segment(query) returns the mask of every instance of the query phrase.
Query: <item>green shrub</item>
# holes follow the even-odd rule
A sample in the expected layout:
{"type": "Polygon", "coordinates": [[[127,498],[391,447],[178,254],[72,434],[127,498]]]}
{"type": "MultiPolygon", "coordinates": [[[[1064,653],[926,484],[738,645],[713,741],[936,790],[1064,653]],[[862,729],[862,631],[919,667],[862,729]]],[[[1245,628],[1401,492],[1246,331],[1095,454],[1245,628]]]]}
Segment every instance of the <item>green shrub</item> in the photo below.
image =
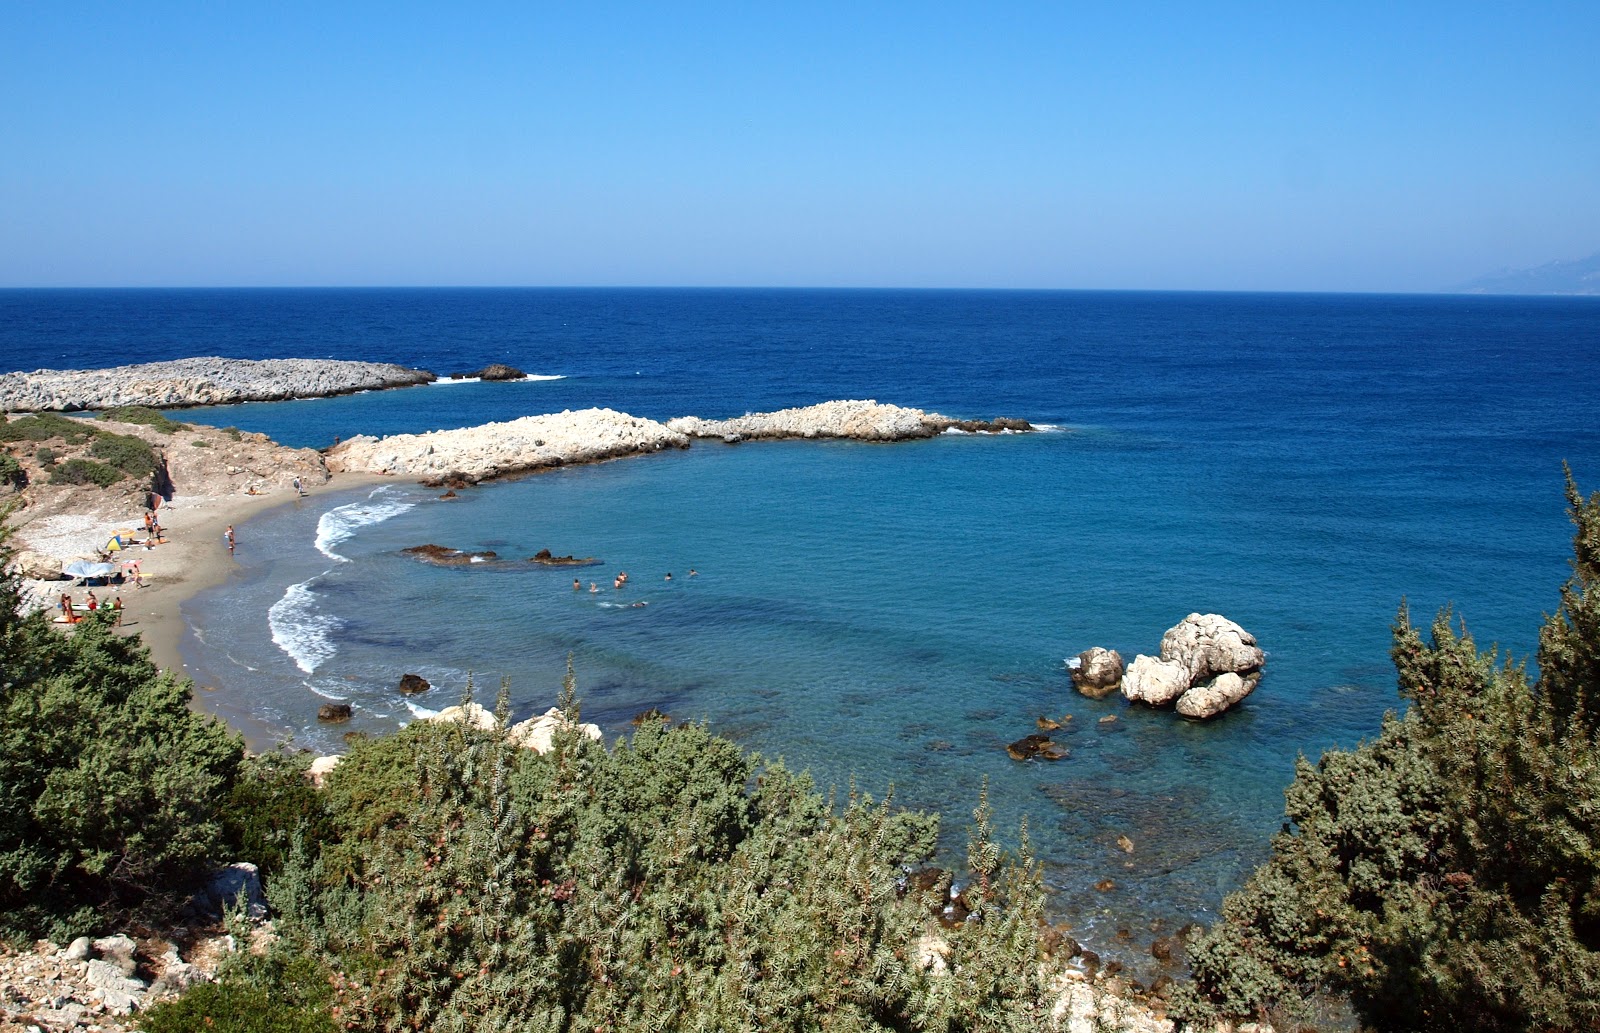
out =
{"type": "MultiPolygon", "coordinates": [[[[927,858],[936,823],[853,793],[838,812],[800,775],[760,762],[699,726],[646,725],[612,751],[573,732],[558,734],[550,754],[539,755],[509,744],[504,733],[420,722],[391,737],[357,742],[327,783],[328,838],[294,852],[271,891],[282,929],[297,942],[322,950],[345,977],[336,1001],[357,1029],[633,1030],[660,1029],[1037,1029],[1049,996],[1038,936],[1043,891],[1032,860],[1009,866],[989,837],[987,804],[980,805],[971,854],[978,919],[946,932],[951,975],[933,977],[918,960],[933,901],[903,888],[901,864],[927,858]]],[[[577,717],[570,672],[563,710],[577,717]]]]}
{"type": "Polygon", "coordinates": [[[73,485],[95,484],[101,487],[108,487],[122,479],[126,475],[117,468],[81,458],[74,458],[61,463],[52,470],[49,483],[73,485]]]}
{"type": "Polygon", "coordinates": [[[212,447],[210,442],[203,439],[193,439],[190,443],[192,447],[203,448],[207,448],[212,447]]]}
{"type": "Polygon", "coordinates": [[[13,456],[8,453],[0,452],[0,484],[22,486],[27,483],[26,473],[20,462],[13,456]]]}
{"type": "Polygon", "coordinates": [[[60,437],[71,444],[81,443],[98,432],[84,420],[71,418],[54,413],[39,413],[31,415],[13,416],[0,425],[0,441],[43,441],[60,437]]]}
{"type": "Polygon", "coordinates": [[[221,429],[222,433],[228,435],[233,441],[237,442],[242,440],[242,433],[238,427],[229,426],[221,429]]]}
{"type": "Polygon", "coordinates": [[[152,447],[142,439],[134,436],[103,433],[96,438],[90,449],[90,455],[134,477],[147,477],[155,473],[161,463],[152,447]]]}
{"type": "Polygon", "coordinates": [[[223,841],[220,811],[231,790],[242,754],[242,743],[216,720],[189,709],[190,685],[156,669],[138,641],[114,633],[110,610],[84,620],[69,637],[53,631],[44,614],[16,615],[17,580],[6,574],[0,586],[0,767],[0,935],[62,939],[105,928],[121,915],[163,915],[185,898],[223,841]]]}
{"type": "Polygon", "coordinates": [[[1576,531],[1574,573],[1541,634],[1538,681],[1530,684],[1523,669],[1478,652],[1471,636],[1453,631],[1449,613],[1440,614],[1426,643],[1403,610],[1395,628],[1394,660],[1408,713],[1387,718],[1377,739],[1352,751],[1330,750],[1315,767],[1302,760],[1287,794],[1288,830],[1274,839],[1272,858],[1224,905],[1223,920],[1190,953],[1195,979],[1178,1010],[1193,1023],[1276,1008],[1302,1014],[1316,993],[1347,994],[1366,1027],[1381,1031],[1574,1031],[1600,1028],[1600,539],[1600,494],[1584,500],[1568,475],[1567,494],[1576,531]]]}
{"type": "Polygon", "coordinates": [[[57,460],[57,454],[55,450],[48,446],[40,446],[35,454],[35,457],[41,466],[49,467],[55,464],[57,460]]]}
{"type": "Polygon", "coordinates": [[[332,996],[327,973],[308,957],[291,955],[280,949],[261,957],[246,953],[233,955],[215,983],[200,983],[189,989],[179,999],[154,1006],[139,1019],[139,1028],[147,1033],[334,1033],[337,1027],[328,1009],[332,996]]]}
{"type": "Polygon", "coordinates": [[[326,838],[327,819],[319,794],[304,778],[310,757],[273,752],[245,758],[222,813],[223,827],[230,857],[240,857],[258,864],[265,879],[275,874],[287,859],[293,837],[297,832],[314,843],[326,838]]]}
{"type": "Polygon", "coordinates": [[[149,426],[164,434],[172,434],[184,428],[184,424],[173,421],[156,409],[143,406],[128,406],[109,409],[99,415],[99,420],[144,425],[149,426]]]}

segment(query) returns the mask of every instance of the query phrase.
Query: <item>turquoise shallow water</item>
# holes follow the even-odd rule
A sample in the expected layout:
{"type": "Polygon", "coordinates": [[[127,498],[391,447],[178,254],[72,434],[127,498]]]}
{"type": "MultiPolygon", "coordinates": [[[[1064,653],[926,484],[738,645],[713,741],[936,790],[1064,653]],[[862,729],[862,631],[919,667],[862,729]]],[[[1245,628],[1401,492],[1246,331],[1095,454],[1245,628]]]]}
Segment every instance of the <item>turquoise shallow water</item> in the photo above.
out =
{"type": "Polygon", "coordinates": [[[316,354],[401,359],[446,372],[498,359],[564,380],[467,385],[191,412],[187,418],[263,431],[294,444],[321,444],[358,431],[420,430],[600,404],[652,417],[735,414],[838,397],[872,397],[968,416],[1018,415],[1058,429],[1028,436],[951,436],[890,446],[826,442],[716,444],[483,486],[450,503],[412,485],[314,495],[240,527],[237,577],[189,605],[186,654],[212,701],[326,751],[341,746],[313,717],[325,697],[351,700],[358,728],[385,729],[415,717],[394,686],[410,670],[436,684],[418,706],[455,703],[470,673],[486,698],[508,677],[519,715],[551,705],[570,653],[588,716],[615,736],[646,706],[694,719],[841,787],[849,782],[942,812],[953,853],[986,778],[1004,830],[1027,818],[1061,908],[1100,946],[1118,926],[1204,919],[1266,849],[1296,757],[1369,737],[1395,699],[1387,628],[1404,598],[1420,621],[1453,602],[1477,636],[1527,656],[1567,569],[1570,533],[1561,508],[1561,461],[1589,488],[1600,486],[1600,404],[1587,386],[1600,362],[1600,306],[1586,300],[898,292],[435,292],[0,292],[0,353],[15,369],[44,364],[64,337],[150,354],[316,354]],[[1189,611],[1223,612],[1255,633],[1271,657],[1263,687],[1237,711],[1206,725],[1074,694],[1062,660],[1093,644],[1146,653],[1189,611]],[[1057,764],[1011,762],[1003,745],[1033,730],[1035,717],[1070,713],[1069,758],[1057,764]],[[505,562],[446,569],[421,564],[400,550],[428,543],[498,551],[505,562]],[[540,547],[605,561],[578,574],[604,591],[573,593],[572,571],[525,564],[540,547]],[[623,593],[608,588],[618,569],[634,575],[623,593]]]}

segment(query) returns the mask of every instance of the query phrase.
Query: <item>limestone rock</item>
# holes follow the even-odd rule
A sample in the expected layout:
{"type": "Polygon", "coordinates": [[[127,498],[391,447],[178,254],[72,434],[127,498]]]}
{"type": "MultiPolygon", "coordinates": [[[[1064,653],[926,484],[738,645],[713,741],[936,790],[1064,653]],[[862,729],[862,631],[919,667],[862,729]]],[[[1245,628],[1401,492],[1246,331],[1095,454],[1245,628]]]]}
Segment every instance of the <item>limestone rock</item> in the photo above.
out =
{"type": "Polygon", "coordinates": [[[1209,718],[1227,709],[1249,695],[1259,683],[1261,676],[1259,670],[1244,676],[1231,672],[1221,674],[1207,682],[1191,687],[1177,701],[1176,710],[1184,716],[1200,719],[1209,718]]]}
{"type": "Polygon", "coordinates": [[[85,961],[91,959],[93,952],[92,942],[88,936],[79,936],[63,951],[63,956],[66,960],[75,961],[85,961]]]}
{"type": "Polygon", "coordinates": [[[306,778],[314,787],[319,788],[323,787],[326,778],[343,759],[342,755],[316,757],[309,766],[305,774],[306,778]]]}
{"type": "Polygon", "coordinates": [[[1126,670],[1121,683],[1122,695],[1129,700],[1159,707],[1174,703],[1189,687],[1190,681],[1187,669],[1178,661],[1138,655],[1126,670]]]}
{"type": "Polygon", "coordinates": [[[246,862],[235,862],[215,870],[194,900],[197,910],[207,915],[220,916],[233,907],[242,899],[248,917],[259,920],[266,918],[267,910],[257,865],[246,862]]]}
{"type": "Polygon", "coordinates": [[[748,439],[799,438],[845,438],[867,441],[895,441],[931,437],[949,430],[1000,432],[1033,429],[1023,420],[1001,420],[990,423],[978,421],[961,421],[921,410],[878,403],[872,400],[839,400],[773,412],[752,414],[725,420],[710,420],[689,416],[669,420],[667,427],[693,437],[720,439],[732,443],[748,439]]]}
{"type": "Polygon", "coordinates": [[[423,720],[435,723],[461,723],[480,730],[489,731],[497,727],[497,720],[493,712],[478,704],[470,703],[447,707],[423,720]]]}
{"type": "Polygon", "coordinates": [[[1265,662],[1265,654],[1258,646],[1254,637],[1237,624],[1221,615],[1192,613],[1162,635],[1160,657],[1182,664],[1188,674],[1190,685],[1197,685],[1223,673],[1230,672],[1241,674],[1259,669],[1265,662]]]}
{"type": "Polygon", "coordinates": [[[63,571],[64,561],[59,557],[25,549],[16,553],[12,564],[15,572],[24,579],[43,580],[65,580],[70,578],[63,571]]]}
{"type": "Polygon", "coordinates": [[[1114,692],[1120,687],[1125,671],[1124,660],[1118,652],[1100,647],[1093,647],[1077,655],[1078,664],[1070,669],[1070,677],[1080,694],[1093,699],[1102,699],[1114,692]]]}
{"type": "Polygon", "coordinates": [[[413,476],[428,483],[458,487],[499,476],[689,446],[688,437],[661,424],[605,408],[524,417],[506,422],[419,434],[399,434],[380,439],[365,435],[354,437],[328,450],[326,460],[330,470],[413,476]]]}
{"type": "MultiPolygon", "coordinates": [[[[513,725],[508,734],[508,740],[514,744],[541,754],[549,752],[555,732],[566,724],[566,719],[559,708],[552,707],[543,714],[513,725]]],[[[578,727],[582,734],[592,740],[600,740],[604,735],[596,724],[582,722],[578,727]]]]}
{"type": "Polygon", "coordinates": [[[136,942],[131,938],[123,934],[98,938],[92,942],[93,957],[115,969],[120,977],[132,977],[136,970],[136,942]]]}
{"type": "Polygon", "coordinates": [[[173,407],[318,397],[426,383],[436,379],[431,373],[390,364],[319,359],[246,360],[212,356],[146,363],[96,370],[41,370],[0,374],[0,411],[71,411],[129,406],[173,407]]]}

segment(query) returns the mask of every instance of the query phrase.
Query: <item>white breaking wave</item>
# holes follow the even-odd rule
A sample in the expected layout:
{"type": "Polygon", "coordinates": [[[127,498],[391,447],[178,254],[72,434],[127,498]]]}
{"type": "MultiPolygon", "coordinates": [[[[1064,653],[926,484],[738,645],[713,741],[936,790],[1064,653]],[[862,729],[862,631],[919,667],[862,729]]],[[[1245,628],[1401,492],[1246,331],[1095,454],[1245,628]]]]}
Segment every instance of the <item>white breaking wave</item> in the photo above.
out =
{"type": "Polygon", "coordinates": [[[551,381],[566,379],[565,375],[549,375],[529,374],[522,378],[522,382],[551,381]]]}
{"type": "Polygon", "coordinates": [[[268,609],[268,622],[273,643],[289,656],[304,673],[311,674],[338,651],[330,635],[344,624],[339,618],[318,611],[315,594],[311,588],[313,580],[289,586],[283,597],[268,609]]]}
{"type": "Polygon", "coordinates": [[[409,701],[405,701],[405,705],[414,716],[419,719],[425,719],[437,716],[439,711],[426,708],[418,705],[409,701]]]}
{"type": "Polygon", "coordinates": [[[458,378],[446,377],[440,377],[431,382],[434,386],[440,386],[482,382],[480,377],[462,377],[458,378]]]}
{"type": "MultiPolygon", "coordinates": [[[[443,386],[483,382],[481,377],[440,377],[430,383],[436,386],[443,386]]],[[[552,381],[565,379],[565,375],[552,375],[528,374],[512,382],[535,382],[552,381]]]]}
{"type": "Polygon", "coordinates": [[[337,507],[323,514],[318,522],[315,546],[324,555],[336,561],[346,562],[347,558],[333,551],[334,547],[353,536],[361,528],[382,522],[413,508],[415,502],[386,499],[379,497],[391,490],[386,487],[379,487],[364,501],[337,507]]]}

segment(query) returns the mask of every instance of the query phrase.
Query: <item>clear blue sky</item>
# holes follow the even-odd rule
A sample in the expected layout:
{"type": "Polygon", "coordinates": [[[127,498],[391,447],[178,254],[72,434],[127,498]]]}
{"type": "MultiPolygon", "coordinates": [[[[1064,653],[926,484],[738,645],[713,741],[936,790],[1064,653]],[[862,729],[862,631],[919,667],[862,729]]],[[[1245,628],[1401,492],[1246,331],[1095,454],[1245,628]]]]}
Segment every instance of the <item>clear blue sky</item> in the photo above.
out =
{"type": "Polygon", "coordinates": [[[731,4],[84,3],[0,0],[0,285],[568,284],[938,286],[1312,290],[1433,290],[1503,266],[1531,265],[1600,251],[1600,3],[960,4],[731,4]]]}

